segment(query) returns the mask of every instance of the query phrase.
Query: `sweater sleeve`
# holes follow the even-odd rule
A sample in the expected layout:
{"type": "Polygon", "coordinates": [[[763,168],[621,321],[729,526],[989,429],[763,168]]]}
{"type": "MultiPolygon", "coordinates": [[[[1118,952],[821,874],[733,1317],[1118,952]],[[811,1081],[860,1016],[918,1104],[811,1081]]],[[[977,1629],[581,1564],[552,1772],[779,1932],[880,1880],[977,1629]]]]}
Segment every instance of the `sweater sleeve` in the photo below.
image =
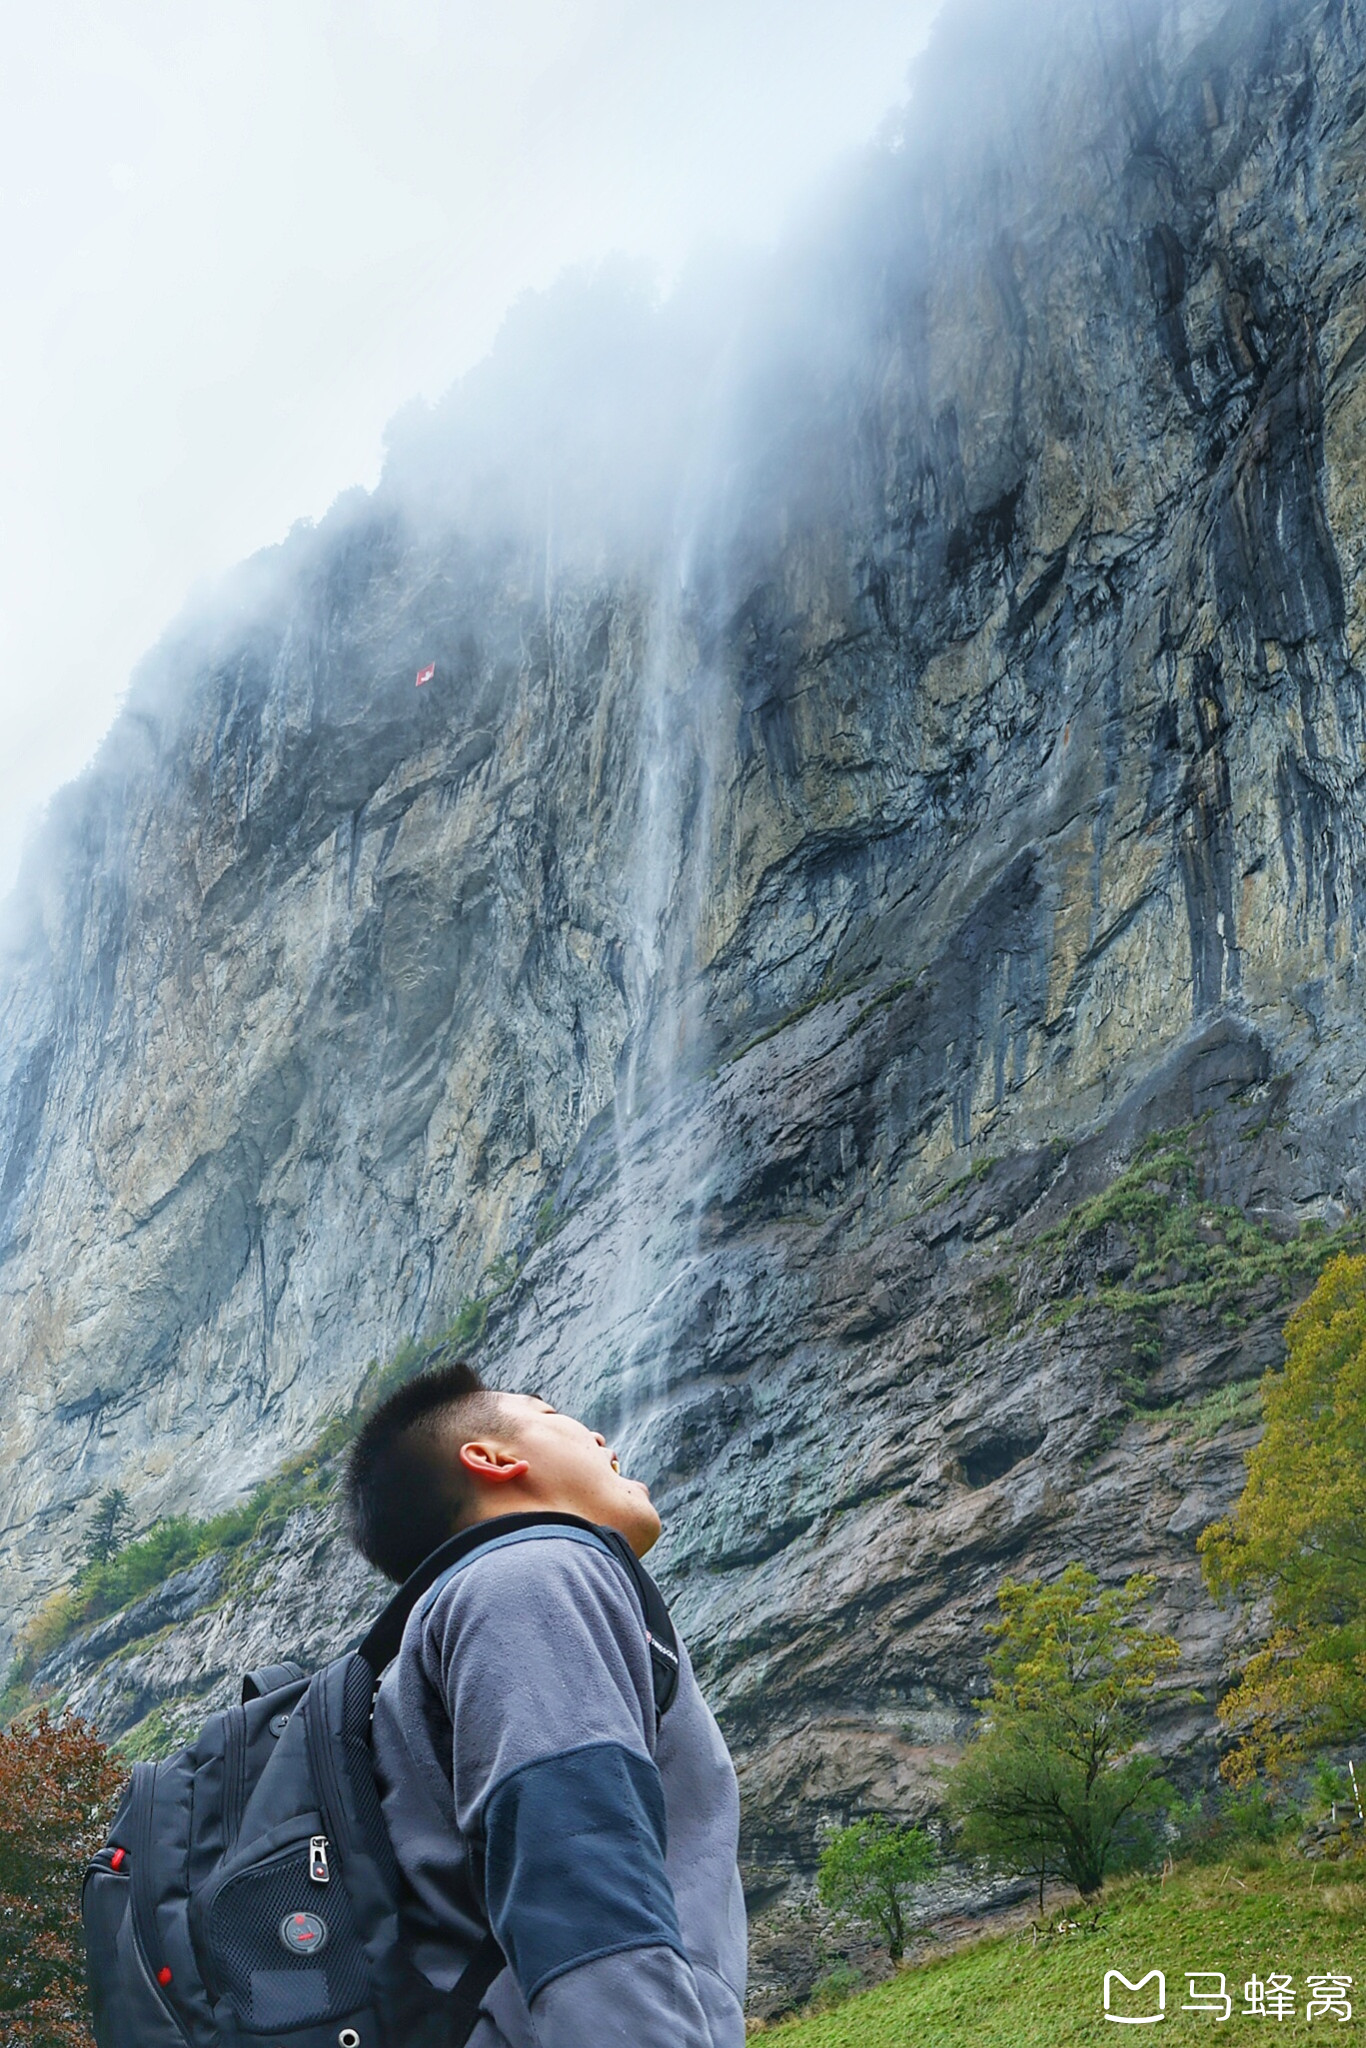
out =
{"type": "Polygon", "coordinates": [[[426,1668],[446,1699],[453,1730],[453,1786],[458,1826],[474,1847],[475,1871],[491,1926],[530,2009],[542,2048],[581,2048],[584,2041],[629,2043],[634,2048],[710,2048],[711,2035],[681,1935],[668,1871],[664,1795],[654,1760],[654,1703],[644,1625],[622,1567],[596,1545],[556,1535],[491,1550],[454,1578],[433,1606],[426,1625],[426,1668]]]}

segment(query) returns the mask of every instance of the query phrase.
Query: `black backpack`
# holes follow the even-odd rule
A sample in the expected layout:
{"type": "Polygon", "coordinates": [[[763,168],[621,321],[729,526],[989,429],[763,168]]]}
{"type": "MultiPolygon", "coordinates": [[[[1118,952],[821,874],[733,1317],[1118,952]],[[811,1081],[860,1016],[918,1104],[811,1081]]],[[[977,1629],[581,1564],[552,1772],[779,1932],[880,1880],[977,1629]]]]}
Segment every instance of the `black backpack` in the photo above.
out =
{"type": "Polygon", "coordinates": [[[537,1513],[502,1517],[456,1536],[433,1554],[398,1592],[360,1645],[310,1677],[294,1663],[257,1669],[243,1679],[242,1705],[212,1716],[192,1746],[162,1763],[136,1765],[107,1843],[87,1869],[81,1899],[94,2030],[99,2048],[408,2048],[463,2048],[504,1957],[492,1933],[483,1940],[452,1993],[435,1992],[404,1955],[399,1933],[399,1871],[383,1819],[371,1748],[371,1713],[380,1675],[397,1652],[408,1613],[440,1578],[513,1528],[561,1524],[592,1532],[621,1563],[638,1591],[650,1649],[657,1715],[668,1710],[679,1680],[678,1644],[661,1594],[620,1535],[572,1516],[537,1513]]]}

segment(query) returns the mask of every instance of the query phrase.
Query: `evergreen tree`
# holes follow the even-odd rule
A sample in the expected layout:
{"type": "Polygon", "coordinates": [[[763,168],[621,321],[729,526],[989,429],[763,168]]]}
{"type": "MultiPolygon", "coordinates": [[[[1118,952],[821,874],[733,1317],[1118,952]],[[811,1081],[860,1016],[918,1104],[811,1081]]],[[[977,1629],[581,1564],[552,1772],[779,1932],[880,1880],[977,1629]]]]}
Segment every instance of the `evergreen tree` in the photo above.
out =
{"type": "Polygon", "coordinates": [[[82,1564],[88,1568],[107,1564],[125,1545],[132,1514],[122,1489],[115,1486],[109,1488],[101,1495],[85,1537],[82,1554],[82,1564]]]}

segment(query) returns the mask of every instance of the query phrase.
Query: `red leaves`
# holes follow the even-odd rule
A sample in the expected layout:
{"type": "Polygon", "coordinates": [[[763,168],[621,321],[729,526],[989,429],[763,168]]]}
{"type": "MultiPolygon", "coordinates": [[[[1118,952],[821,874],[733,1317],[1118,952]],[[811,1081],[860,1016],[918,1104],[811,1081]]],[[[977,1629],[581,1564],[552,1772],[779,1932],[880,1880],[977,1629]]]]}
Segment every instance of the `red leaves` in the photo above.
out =
{"type": "Polygon", "coordinates": [[[103,1843],[114,1799],[127,1774],[121,1762],[112,1757],[88,1723],[71,1714],[54,1721],[45,1709],[28,1722],[0,1732],[0,2048],[89,2048],[79,1910],[81,1882],[88,1857],[103,1843]]]}

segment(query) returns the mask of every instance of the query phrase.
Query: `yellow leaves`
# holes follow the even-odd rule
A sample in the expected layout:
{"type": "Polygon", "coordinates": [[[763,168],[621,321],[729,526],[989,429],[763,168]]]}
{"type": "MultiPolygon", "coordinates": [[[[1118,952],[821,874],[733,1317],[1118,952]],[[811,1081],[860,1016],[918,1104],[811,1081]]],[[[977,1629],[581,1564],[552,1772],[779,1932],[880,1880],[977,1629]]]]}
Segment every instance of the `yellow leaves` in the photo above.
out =
{"type": "Polygon", "coordinates": [[[62,1589],[50,1595],[19,1634],[16,1645],[16,1659],[18,1668],[25,1673],[29,1672],[53,1649],[66,1639],[79,1617],[80,1602],[77,1595],[69,1589],[62,1589]]]}
{"type": "Polygon", "coordinates": [[[1361,1658],[1340,1658],[1332,1654],[1338,1646],[1329,1638],[1317,1638],[1283,1626],[1248,1661],[1236,1686],[1219,1702],[1219,1718],[1238,1738],[1221,1763],[1221,1773],[1235,1788],[1246,1788],[1261,1771],[1275,1784],[1302,1759],[1311,1736],[1326,1738],[1359,1721],[1366,1698],[1361,1658]]]}
{"type": "Polygon", "coordinates": [[[1366,1256],[1341,1254],[1327,1263],[1310,1295],[1286,1321],[1285,1334],[1288,1350],[1294,1353],[1302,1349],[1313,1331],[1327,1331],[1344,1316],[1351,1322],[1359,1321],[1366,1303],[1366,1256]]]}
{"type": "Polygon", "coordinates": [[[1233,1567],[1231,1554],[1234,1542],[1234,1524],[1228,1517],[1207,1525],[1197,1539],[1197,1552],[1201,1556],[1203,1573],[1207,1586],[1216,1598],[1224,1597],[1233,1590],[1233,1567]]]}
{"type": "Polygon", "coordinates": [[[1138,1611],[1156,1584],[1151,1574],[1134,1574],[1123,1587],[1101,1590],[1097,1575],[1075,1562],[1055,1581],[1003,1581],[997,1596],[1001,1619],[987,1628],[999,1645],[988,1655],[994,1709],[1026,1713],[1058,1710],[1060,1703],[1086,1701],[1088,1712],[1112,1712],[1151,1688],[1181,1654],[1174,1638],[1150,1632],[1139,1624],[1138,1611]]]}
{"type": "Polygon", "coordinates": [[[1247,1485],[1230,1519],[1206,1531],[1199,1545],[1212,1591],[1271,1590],[1279,1619],[1291,1620],[1316,1602],[1323,1610],[1356,1611],[1366,1590],[1366,1257],[1341,1255],[1329,1263],[1309,1298],[1286,1322],[1287,1358],[1283,1371],[1269,1373],[1264,1383],[1265,1432],[1249,1458],[1247,1485]]]}
{"type": "Polygon", "coordinates": [[[1237,1789],[1246,1789],[1262,1770],[1277,1783],[1293,1758],[1296,1745],[1293,1734],[1285,1724],[1295,1690],[1294,1643],[1289,1629],[1277,1630],[1266,1645],[1249,1659],[1236,1686],[1219,1702],[1219,1719],[1238,1733],[1238,1740],[1221,1762],[1221,1776],[1237,1789]]]}
{"type": "Polygon", "coordinates": [[[1206,1528],[1198,1542],[1206,1582],[1215,1596],[1269,1594],[1276,1628],[1268,1643],[1249,1660],[1236,1686],[1220,1701],[1219,1716],[1238,1738],[1221,1768],[1232,1784],[1244,1785],[1260,1770],[1277,1779],[1313,1740],[1356,1731],[1366,1722],[1366,1305],[1366,1257],[1341,1255],[1329,1261],[1309,1297],[1286,1321],[1286,1366],[1264,1380],[1265,1432],[1248,1459],[1248,1480],[1231,1516],[1206,1528]]]}

